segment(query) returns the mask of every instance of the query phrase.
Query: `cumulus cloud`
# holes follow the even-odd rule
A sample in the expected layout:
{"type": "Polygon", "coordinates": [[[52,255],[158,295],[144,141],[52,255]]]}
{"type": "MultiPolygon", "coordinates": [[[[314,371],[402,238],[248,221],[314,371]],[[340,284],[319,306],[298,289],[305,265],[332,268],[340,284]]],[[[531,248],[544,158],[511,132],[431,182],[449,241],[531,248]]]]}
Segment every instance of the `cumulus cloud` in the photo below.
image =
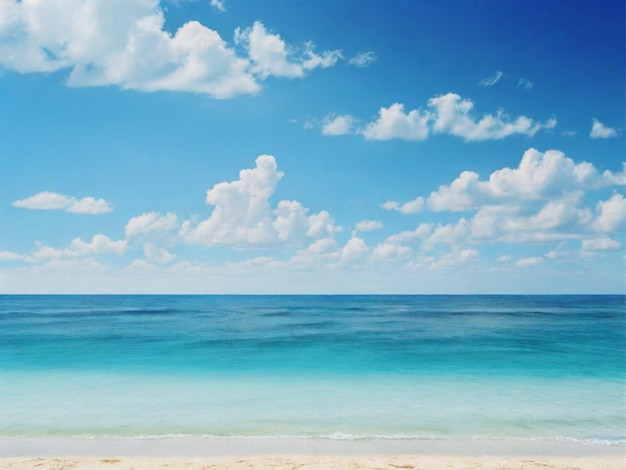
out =
{"type": "Polygon", "coordinates": [[[610,185],[621,179],[621,175],[606,172],[601,175],[591,163],[583,162],[577,164],[558,150],[549,150],[543,153],[531,147],[525,152],[517,168],[505,168],[494,171],[487,180],[481,180],[477,173],[470,171],[464,171],[449,185],[441,185],[437,191],[432,192],[427,200],[428,209],[435,211],[463,211],[478,208],[486,204],[496,204],[508,201],[539,200],[549,196],[557,196],[576,190],[601,187],[610,185]]]}
{"type": "Polygon", "coordinates": [[[326,210],[308,216],[308,210],[297,201],[281,200],[276,208],[272,210],[269,200],[283,174],[277,167],[275,157],[268,155],[261,155],[256,160],[255,168],[241,170],[237,181],[219,183],[207,191],[206,202],[214,207],[210,217],[197,223],[191,220],[185,220],[179,233],[185,242],[206,245],[274,245],[304,236],[317,238],[333,234],[341,229],[334,224],[334,220],[326,210]]]}
{"type": "Polygon", "coordinates": [[[353,262],[357,260],[362,258],[369,251],[369,247],[366,244],[364,240],[354,235],[348,240],[348,241],[341,251],[341,260],[345,262],[353,262]]]}
{"type": "Polygon", "coordinates": [[[166,264],[174,260],[176,256],[162,248],[157,246],[150,242],[144,244],[143,250],[145,257],[149,260],[154,261],[161,264],[166,264]]]}
{"type": "Polygon", "coordinates": [[[553,129],[557,123],[554,117],[543,123],[535,121],[525,116],[520,116],[513,119],[500,110],[495,114],[485,114],[479,118],[471,114],[475,104],[470,100],[462,98],[453,92],[431,98],[428,102],[428,109],[416,109],[405,113],[403,104],[395,103],[387,108],[380,108],[378,118],[368,124],[360,131],[366,139],[375,140],[386,140],[395,138],[412,141],[426,140],[430,135],[436,133],[453,135],[468,141],[496,140],[517,134],[532,137],[541,129],[553,129]]]}
{"type": "Polygon", "coordinates": [[[25,255],[9,251],[0,251],[0,262],[3,261],[17,261],[15,260],[23,261],[27,261],[31,260],[31,258],[25,255]]]}
{"type": "Polygon", "coordinates": [[[500,81],[504,74],[502,71],[496,71],[494,75],[488,78],[482,79],[479,83],[479,85],[487,87],[495,85],[498,81],[500,81]]]}
{"type": "Polygon", "coordinates": [[[594,118],[590,135],[591,138],[609,138],[618,136],[618,131],[615,129],[607,126],[602,123],[598,119],[594,118]]]}
{"type": "Polygon", "coordinates": [[[427,139],[429,135],[429,123],[431,116],[430,112],[419,110],[413,110],[408,113],[404,113],[404,105],[400,103],[394,103],[388,108],[381,107],[379,111],[379,115],[377,120],[369,123],[361,132],[367,140],[386,140],[396,138],[412,141],[419,141],[427,139]]]}
{"type": "Polygon", "coordinates": [[[429,268],[433,270],[437,270],[454,268],[474,261],[480,258],[480,253],[474,249],[465,249],[461,250],[454,250],[441,256],[438,260],[431,257],[426,258],[427,263],[429,268]]]}
{"type": "Polygon", "coordinates": [[[371,259],[377,261],[397,261],[407,259],[412,253],[412,249],[407,246],[384,242],[375,247],[371,255],[371,259]]]}
{"type": "Polygon", "coordinates": [[[615,251],[619,250],[622,246],[620,242],[611,239],[607,237],[599,238],[592,239],[582,240],[582,249],[586,251],[615,251]]]}
{"type": "Polygon", "coordinates": [[[176,214],[169,212],[165,215],[161,216],[159,212],[147,212],[135,217],[131,218],[125,226],[125,233],[127,238],[133,237],[146,234],[153,232],[171,231],[175,229],[177,225],[177,218],[176,214]]]}
{"type": "Polygon", "coordinates": [[[626,229],[626,200],[622,194],[615,193],[609,200],[601,201],[597,204],[597,209],[599,213],[597,217],[593,222],[593,227],[596,231],[609,233],[620,232],[624,232],[626,229]]]}
{"type": "Polygon", "coordinates": [[[381,207],[386,210],[391,211],[395,211],[399,212],[403,214],[414,214],[419,212],[423,209],[424,205],[424,197],[418,197],[411,201],[401,204],[398,202],[389,200],[382,204],[381,207]]]}
{"type": "Polygon", "coordinates": [[[236,43],[246,47],[252,65],[251,71],[263,78],[270,76],[297,78],[304,76],[306,72],[318,68],[327,68],[333,66],[342,58],[341,51],[337,50],[324,52],[320,55],[315,53],[313,44],[309,42],[304,45],[302,51],[296,54],[278,34],[269,33],[261,22],[256,21],[251,28],[242,29],[238,28],[235,33],[235,39],[236,43]]]}
{"type": "MultiPolygon", "coordinates": [[[[386,252],[391,253],[392,247],[407,246],[422,252],[434,252],[449,247],[451,255],[484,243],[529,244],[583,240],[584,252],[618,247],[609,237],[599,237],[598,233],[608,234],[626,231],[626,200],[623,194],[615,192],[609,199],[593,203],[593,192],[612,186],[625,184],[624,170],[616,173],[606,169],[602,174],[589,162],[575,162],[556,149],[543,152],[531,148],[525,152],[517,168],[500,168],[484,178],[471,171],[464,171],[451,183],[440,187],[421,203],[431,211],[466,212],[458,221],[445,224],[421,223],[414,229],[391,235],[384,242],[386,252]]],[[[446,255],[436,260],[436,253],[431,261],[422,261],[420,266],[451,262],[455,257],[446,255]]],[[[384,207],[390,210],[402,210],[403,204],[389,200],[384,207]]],[[[538,262],[533,259],[520,261],[520,266],[538,262]]]]}
{"type": "Polygon", "coordinates": [[[521,267],[527,267],[539,264],[543,262],[543,258],[541,257],[528,257],[519,260],[516,262],[516,266],[521,267]]]}
{"type": "Polygon", "coordinates": [[[352,134],[354,130],[355,124],[359,121],[351,115],[344,115],[334,116],[330,115],[323,119],[322,128],[322,134],[327,135],[334,135],[332,136],[341,135],[352,134]]]}
{"type": "Polygon", "coordinates": [[[51,259],[72,258],[85,257],[105,253],[122,254],[127,250],[128,245],[126,240],[113,241],[105,235],[101,234],[93,235],[91,242],[86,242],[79,238],[73,239],[68,248],[58,249],[47,246],[42,246],[32,254],[35,259],[53,258],[51,259]]]}
{"type": "Polygon", "coordinates": [[[85,197],[80,199],[52,192],[45,191],[36,194],[25,199],[15,201],[11,204],[15,207],[36,210],[64,210],[71,213],[96,215],[109,213],[113,211],[111,204],[103,199],[96,199],[92,197],[85,197]]]}
{"type": "MultiPolygon", "coordinates": [[[[67,81],[70,86],[100,86],[115,85],[123,88],[150,92],[164,90],[200,93],[217,98],[229,98],[237,95],[258,93],[261,88],[260,81],[271,75],[286,77],[301,77],[307,70],[334,65],[340,57],[339,51],[327,51],[319,55],[314,53],[312,44],[307,42],[302,53],[293,60],[287,52],[290,48],[279,36],[268,33],[260,21],[244,31],[238,30],[237,38],[248,45],[247,55],[241,56],[213,30],[196,21],[188,21],[172,34],[164,30],[165,16],[158,0],[127,1],[123,0],[48,0],[44,2],[35,0],[0,0],[0,67],[22,73],[49,72],[66,69],[70,72],[67,81]]],[[[211,4],[218,10],[224,10],[223,0],[212,0],[211,4]]]]}
{"type": "Polygon", "coordinates": [[[449,93],[431,99],[428,106],[435,111],[434,132],[445,133],[457,136],[469,141],[500,139],[511,135],[518,134],[529,136],[533,136],[542,128],[550,129],[556,127],[556,119],[552,118],[544,123],[538,123],[525,116],[520,116],[513,120],[500,109],[496,114],[485,114],[479,120],[470,114],[475,105],[471,100],[463,99],[458,95],[453,93],[449,93]]]}
{"type": "Polygon", "coordinates": [[[365,52],[360,52],[353,57],[349,60],[349,64],[357,67],[362,68],[366,67],[372,64],[376,59],[376,57],[373,51],[363,51],[365,52]]]}
{"type": "Polygon", "coordinates": [[[381,229],[383,225],[380,221],[372,220],[365,220],[358,222],[355,226],[356,230],[363,232],[366,232],[373,231],[381,229]]]}

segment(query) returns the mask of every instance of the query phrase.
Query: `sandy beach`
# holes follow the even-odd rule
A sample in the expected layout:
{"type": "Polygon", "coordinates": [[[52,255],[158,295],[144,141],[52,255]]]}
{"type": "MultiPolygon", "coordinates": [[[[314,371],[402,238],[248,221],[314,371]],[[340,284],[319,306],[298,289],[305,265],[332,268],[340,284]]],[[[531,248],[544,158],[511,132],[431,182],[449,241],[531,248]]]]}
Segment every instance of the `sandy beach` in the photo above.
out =
{"type": "Polygon", "coordinates": [[[212,469],[390,469],[481,469],[485,470],[508,469],[561,469],[616,470],[626,468],[626,454],[624,446],[608,446],[559,441],[452,441],[373,440],[347,441],[307,439],[203,438],[141,439],[107,439],[3,438],[0,442],[0,469],[27,469],[50,470],[73,469],[182,469],[189,470],[212,469]]]}
{"type": "Polygon", "coordinates": [[[517,470],[544,469],[616,470],[626,468],[626,456],[556,457],[452,456],[368,456],[359,457],[306,455],[296,456],[277,455],[279,456],[234,457],[173,457],[169,458],[141,457],[105,458],[84,457],[68,458],[0,458],[0,469],[33,469],[50,470],[73,469],[181,469],[187,470],[222,469],[282,469],[286,470],[305,469],[420,469],[424,470],[441,469],[473,469],[494,470],[506,469],[517,470]]]}

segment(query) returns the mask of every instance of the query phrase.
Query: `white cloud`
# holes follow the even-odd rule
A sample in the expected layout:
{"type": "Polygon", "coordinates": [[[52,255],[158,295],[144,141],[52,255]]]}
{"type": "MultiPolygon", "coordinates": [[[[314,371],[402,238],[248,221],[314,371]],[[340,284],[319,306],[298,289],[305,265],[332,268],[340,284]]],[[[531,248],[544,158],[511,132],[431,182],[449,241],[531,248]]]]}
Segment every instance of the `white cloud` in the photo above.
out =
{"type": "Polygon", "coordinates": [[[334,220],[327,211],[322,211],[308,217],[308,228],[306,235],[313,237],[316,237],[326,235],[331,235],[342,230],[342,228],[334,225],[334,220]]]}
{"type": "Polygon", "coordinates": [[[512,120],[501,110],[494,115],[486,114],[479,119],[469,115],[475,105],[471,100],[463,99],[458,95],[452,92],[432,98],[429,102],[429,107],[434,110],[435,117],[434,126],[434,132],[451,134],[469,141],[500,139],[511,135],[518,134],[529,136],[533,136],[542,128],[550,129],[556,127],[556,119],[552,118],[544,123],[538,123],[524,115],[512,120]]]}
{"type": "Polygon", "coordinates": [[[73,239],[68,248],[62,249],[57,249],[47,246],[41,246],[38,250],[33,253],[33,257],[39,259],[50,258],[54,259],[83,257],[106,253],[122,254],[127,250],[128,245],[126,240],[113,241],[105,235],[101,234],[93,235],[91,242],[86,242],[79,238],[73,239]]]}
{"type": "Polygon", "coordinates": [[[624,232],[626,229],[626,200],[622,194],[616,193],[609,199],[605,201],[600,201],[597,206],[599,214],[593,223],[593,228],[600,232],[612,233],[617,232],[624,232]]]}
{"type": "Polygon", "coordinates": [[[210,0],[210,2],[211,6],[217,10],[217,11],[224,12],[226,11],[225,2],[224,0],[210,0]]]}
{"type": "Polygon", "coordinates": [[[179,234],[188,243],[207,245],[275,245],[305,236],[317,238],[337,233],[341,228],[334,225],[334,220],[326,210],[308,216],[308,210],[297,201],[284,200],[279,202],[276,209],[272,210],[269,200],[283,174],[277,167],[274,157],[269,155],[261,155],[256,160],[256,168],[241,170],[237,181],[219,183],[207,191],[206,202],[214,207],[210,217],[196,224],[190,220],[184,221],[179,234]]]}
{"type": "Polygon", "coordinates": [[[96,199],[92,197],[86,197],[79,200],[72,200],[66,211],[71,213],[86,214],[105,214],[113,211],[111,205],[103,199],[96,199]]]}
{"type": "Polygon", "coordinates": [[[381,205],[382,208],[389,211],[395,211],[400,212],[403,214],[414,214],[419,212],[423,209],[424,205],[424,197],[418,197],[411,201],[401,204],[395,201],[387,201],[381,205]]]}
{"type": "Polygon", "coordinates": [[[420,239],[424,239],[431,235],[433,231],[433,224],[427,223],[421,223],[415,230],[411,231],[404,231],[398,234],[393,235],[387,238],[387,242],[394,244],[401,244],[414,241],[420,239]]]}
{"type": "Polygon", "coordinates": [[[52,192],[44,191],[22,200],[18,200],[11,203],[15,207],[36,210],[58,210],[65,209],[66,212],[81,214],[91,214],[95,215],[109,213],[113,211],[111,204],[103,199],[96,199],[92,197],[85,197],[80,199],[52,192]]]}
{"type": "Polygon", "coordinates": [[[504,255],[506,256],[501,256],[496,259],[496,261],[500,263],[504,263],[509,261],[511,260],[511,256],[510,256],[504,255]]]}
{"type": "Polygon", "coordinates": [[[363,257],[369,250],[369,248],[364,241],[364,240],[356,236],[352,236],[348,241],[341,251],[341,259],[346,262],[352,262],[357,260],[363,257]]]}
{"type": "Polygon", "coordinates": [[[478,174],[470,171],[465,171],[449,185],[441,185],[437,191],[431,193],[427,201],[428,208],[434,211],[463,211],[478,208],[486,204],[540,200],[549,196],[558,196],[578,189],[595,188],[612,184],[621,177],[606,171],[601,177],[593,165],[587,162],[576,163],[558,150],[549,150],[543,153],[531,147],[525,152],[517,168],[505,168],[494,171],[487,180],[481,180],[478,174]]]}
{"type": "Polygon", "coordinates": [[[522,88],[527,90],[531,89],[534,85],[534,83],[529,80],[525,78],[521,77],[518,81],[518,88],[522,88]]]}
{"type": "Polygon", "coordinates": [[[408,114],[404,112],[404,105],[399,103],[394,103],[388,108],[381,107],[379,111],[379,115],[377,120],[369,123],[361,132],[367,140],[386,140],[396,138],[412,141],[419,141],[427,139],[429,135],[429,123],[431,116],[429,112],[418,110],[412,110],[408,114]]]}
{"type": "Polygon", "coordinates": [[[623,245],[619,242],[606,237],[601,238],[597,238],[593,239],[582,240],[582,249],[586,251],[615,251],[619,250],[623,245]]]}
{"type": "Polygon", "coordinates": [[[15,201],[11,204],[15,207],[36,210],[55,210],[67,208],[71,203],[71,199],[67,196],[56,193],[44,191],[22,200],[15,201]]]}
{"type": "Polygon", "coordinates": [[[412,141],[426,140],[432,132],[453,135],[468,141],[495,140],[518,134],[531,137],[542,129],[553,129],[557,123],[554,117],[543,123],[537,122],[525,116],[519,116],[513,120],[501,110],[494,114],[484,114],[480,119],[470,114],[475,105],[471,100],[465,99],[454,93],[449,93],[429,99],[427,110],[418,109],[405,113],[403,103],[394,103],[388,108],[381,107],[377,120],[370,122],[360,131],[367,140],[386,140],[396,138],[412,141]]]}
{"type": "Polygon", "coordinates": [[[504,74],[502,71],[496,71],[494,75],[488,78],[484,79],[479,82],[479,85],[488,87],[491,86],[495,85],[498,81],[500,81],[504,74]]]}
{"type": "Polygon", "coordinates": [[[177,224],[177,217],[174,213],[168,212],[166,215],[162,216],[157,212],[147,212],[135,217],[131,218],[125,226],[125,233],[127,238],[145,234],[152,232],[170,231],[176,228],[177,224]]]}
{"type": "Polygon", "coordinates": [[[614,137],[618,135],[618,131],[616,129],[606,126],[598,120],[599,119],[594,118],[590,135],[591,138],[609,138],[614,137]]]}
{"type": "Polygon", "coordinates": [[[363,232],[366,232],[373,231],[381,229],[383,225],[380,221],[372,220],[365,220],[358,222],[355,226],[356,230],[363,232]]]}
{"type": "MultiPolygon", "coordinates": [[[[151,92],[161,90],[201,93],[217,98],[229,98],[237,95],[258,93],[261,88],[260,81],[268,76],[301,77],[306,70],[334,65],[341,58],[340,51],[327,51],[319,55],[314,53],[312,43],[306,43],[303,52],[294,60],[290,61],[289,46],[278,36],[267,33],[260,21],[236,36],[241,40],[249,43],[248,54],[241,56],[213,30],[196,21],[187,21],[172,34],[164,29],[165,17],[158,0],[129,1],[125,0],[24,0],[20,2],[0,0],[0,67],[23,73],[50,72],[65,69],[69,71],[67,83],[71,86],[100,86],[115,85],[121,88],[151,92]]],[[[219,10],[225,9],[223,0],[211,0],[213,7],[219,10]]]]}
{"type": "Polygon", "coordinates": [[[393,244],[394,243],[384,242],[375,247],[375,249],[373,250],[371,258],[376,261],[397,261],[407,259],[412,253],[411,248],[406,246],[393,244]]]}
{"type": "Polygon", "coordinates": [[[154,261],[161,264],[165,264],[170,262],[174,260],[176,256],[162,248],[161,248],[150,242],[144,244],[143,250],[145,257],[150,260],[154,261]]]}
{"type": "Polygon", "coordinates": [[[366,67],[372,64],[376,59],[376,57],[373,51],[367,51],[365,52],[360,52],[353,57],[349,60],[349,64],[361,68],[366,67]]]}
{"type": "Polygon", "coordinates": [[[261,22],[257,21],[250,28],[242,29],[238,28],[235,33],[236,43],[246,46],[252,65],[251,71],[263,78],[271,76],[294,78],[302,77],[308,71],[318,68],[326,68],[334,65],[342,58],[341,51],[337,50],[323,52],[320,56],[313,51],[314,46],[310,42],[305,44],[302,52],[296,56],[293,51],[278,34],[269,33],[261,22]]]}
{"type": "Polygon", "coordinates": [[[569,137],[573,137],[577,135],[577,131],[571,130],[566,130],[562,132],[562,135],[565,136],[569,137]]]}
{"type": "Polygon", "coordinates": [[[462,250],[454,250],[451,252],[445,254],[438,259],[437,260],[431,257],[425,259],[426,262],[429,268],[433,270],[448,269],[457,267],[478,259],[480,257],[480,253],[474,249],[464,249],[462,250]]]}
{"type": "Polygon", "coordinates": [[[458,222],[444,225],[439,225],[423,239],[422,246],[422,250],[428,251],[432,250],[437,246],[443,244],[443,245],[456,246],[465,243],[469,238],[471,231],[470,221],[462,217],[458,222]]]}
{"type": "Polygon", "coordinates": [[[519,260],[516,262],[516,266],[521,267],[526,267],[535,265],[539,264],[544,261],[542,257],[528,257],[519,260]]]}
{"type": "Polygon", "coordinates": [[[338,116],[328,116],[323,120],[322,127],[322,134],[335,136],[340,135],[344,135],[353,133],[354,126],[359,121],[351,115],[340,115],[338,116]]]}
{"type": "Polygon", "coordinates": [[[28,261],[32,260],[30,257],[16,253],[8,251],[0,251],[0,262],[5,261],[17,261],[15,260],[24,261],[28,261]]]}

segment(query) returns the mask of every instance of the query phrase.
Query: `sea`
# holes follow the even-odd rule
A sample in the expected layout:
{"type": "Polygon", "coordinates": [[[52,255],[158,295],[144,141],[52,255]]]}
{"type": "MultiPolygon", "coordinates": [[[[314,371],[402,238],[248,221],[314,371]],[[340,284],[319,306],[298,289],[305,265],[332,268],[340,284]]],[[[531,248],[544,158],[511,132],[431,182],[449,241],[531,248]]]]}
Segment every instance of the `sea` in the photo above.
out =
{"type": "Polygon", "coordinates": [[[513,296],[297,295],[262,296],[194,295],[1,295],[0,300],[0,439],[148,439],[263,438],[340,441],[525,441],[542,440],[575,442],[592,447],[626,445],[626,297],[622,295],[513,296]]]}

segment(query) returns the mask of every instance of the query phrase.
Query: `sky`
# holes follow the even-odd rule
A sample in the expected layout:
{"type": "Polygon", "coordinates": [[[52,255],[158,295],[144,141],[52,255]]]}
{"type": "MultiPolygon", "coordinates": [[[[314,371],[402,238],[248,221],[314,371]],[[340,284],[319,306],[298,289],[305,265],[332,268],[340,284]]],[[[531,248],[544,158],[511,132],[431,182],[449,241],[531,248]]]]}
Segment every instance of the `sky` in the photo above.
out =
{"type": "Polygon", "coordinates": [[[625,6],[623,1],[512,1],[160,0],[0,0],[0,293],[35,293],[490,294],[626,293],[625,106],[625,6]]]}

